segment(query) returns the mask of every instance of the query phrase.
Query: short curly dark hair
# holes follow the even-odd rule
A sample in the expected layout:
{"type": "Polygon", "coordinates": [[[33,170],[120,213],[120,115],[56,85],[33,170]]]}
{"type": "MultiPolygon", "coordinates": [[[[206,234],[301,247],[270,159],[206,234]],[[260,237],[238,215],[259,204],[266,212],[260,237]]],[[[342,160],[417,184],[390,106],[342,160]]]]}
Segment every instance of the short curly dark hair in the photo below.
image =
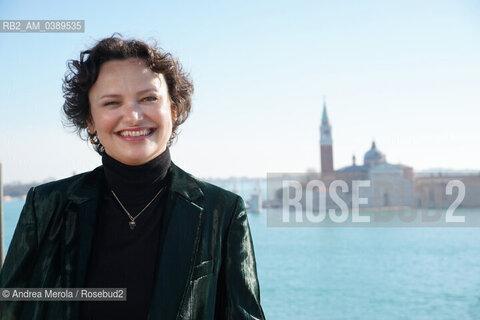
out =
{"type": "Polygon", "coordinates": [[[104,148],[96,136],[88,132],[87,122],[91,117],[90,105],[88,93],[96,81],[103,63],[112,60],[124,60],[130,58],[140,58],[149,69],[156,73],[161,73],[165,78],[172,103],[172,110],[176,115],[172,127],[172,134],[168,142],[170,147],[178,133],[178,128],[188,117],[191,110],[191,99],[194,89],[193,84],[188,73],[184,72],[181,63],[169,53],[165,52],[156,45],[151,46],[142,41],[134,39],[125,39],[119,34],[115,34],[110,37],[101,40],[90,49],[81,52],[79,60],[71,60],[67,61],[68,70],[63,80],[63,91],[65,100],[63,107],[65,118],[64,125],[73,126],[82,139],[92,139],[96,151],[100,154],[104,154],[104,148]]]}

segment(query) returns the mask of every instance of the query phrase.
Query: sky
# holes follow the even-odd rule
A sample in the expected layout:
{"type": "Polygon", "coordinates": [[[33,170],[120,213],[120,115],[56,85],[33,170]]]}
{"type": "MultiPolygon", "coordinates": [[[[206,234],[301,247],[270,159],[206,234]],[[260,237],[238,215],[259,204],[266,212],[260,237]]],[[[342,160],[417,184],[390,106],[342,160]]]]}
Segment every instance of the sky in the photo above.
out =
{"type": "Polygon", "coordinates": [[[266,177],[266,172],[302,172],[309,169],[319,170],[319,129],[324,95],[332,128],[334,165],[337,169],[351,164],[353,154],[360,164],[373,139],[389,162],[406,164],[417,170],[438,168],[480,170],[479,138],[480,134],[480,3],[474,0],[414,1],[227,1],[85,1],[68,3],[64,1],[0,1],[0,20],[27,19],[85,19],[85,33],[0,33],[0,161],[3,165],[3,183],[39,181],[62,178],[92,169],[101,164],[101,158],[69,128],[62,126],[62,82],[68,59],[78,59],[80,52],[94,45],[96,41],[118,32],[128,38],[138,38],[151,42],[156,40],[162,48],[178,57],[194,81],[193,110],[171,151],[174,163],[198,177],[226,177],[233,176],[266,177]]]}

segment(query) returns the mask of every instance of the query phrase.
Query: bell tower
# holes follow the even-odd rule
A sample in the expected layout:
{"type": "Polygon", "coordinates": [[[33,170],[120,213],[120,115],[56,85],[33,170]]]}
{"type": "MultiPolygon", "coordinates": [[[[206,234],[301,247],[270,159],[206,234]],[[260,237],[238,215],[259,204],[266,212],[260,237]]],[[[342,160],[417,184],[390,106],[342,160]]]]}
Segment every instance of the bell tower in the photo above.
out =
{"type": "Polygon", "coordinates": [[[323,106],[323,110],[320,128],[320,145],[321,173],[322,177],[328,176],[332,176],[334,174],[333,163],[333,154],[332,143],[331,126],[327,114],[325,97],[324,96],[323,106]]]}

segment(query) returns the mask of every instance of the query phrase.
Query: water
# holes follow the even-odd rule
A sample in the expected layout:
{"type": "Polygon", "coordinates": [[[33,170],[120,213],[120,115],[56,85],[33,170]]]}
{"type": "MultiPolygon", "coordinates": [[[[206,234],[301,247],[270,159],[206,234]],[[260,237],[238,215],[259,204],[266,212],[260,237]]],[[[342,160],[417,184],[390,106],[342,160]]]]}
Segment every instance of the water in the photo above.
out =
{"type": "Polygon", "coordinates": [[[254,238],[262,296],[262,304],[268,317],[272,319],[480,319],[480,229],[474,228],[267,228],[265,214],[250,214],[249,218],[254,238]]]}
{"type": "MultiPolygon", "coordinates": [[[[266,228],[266,214],[249,214],[249,220],[255,245],[262,305],[268,319],[281,320],[324,319],[480,319],[480,228],[266,228]]],[[[5,204],[5,241],[8,246],[23,203],[19,200],[5,204]]]]}
{"type": "Polygon", "coordinates": [[[24,204],[24,199],[20,199],[9,202],[4,202],[4,237],[5,253],[7,250],[9,245],[19,218],[21,210],[24,204]]]}

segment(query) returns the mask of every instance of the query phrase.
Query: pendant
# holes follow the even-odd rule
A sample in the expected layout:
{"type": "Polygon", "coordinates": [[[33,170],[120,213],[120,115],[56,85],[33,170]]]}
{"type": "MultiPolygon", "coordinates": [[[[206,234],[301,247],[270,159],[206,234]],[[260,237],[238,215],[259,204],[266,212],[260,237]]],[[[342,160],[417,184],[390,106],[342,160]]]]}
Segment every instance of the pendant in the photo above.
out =
{"type": "Polygon", "coordinates": [[[135,221],[130,221],[129,224],[131,230],[134,230],[136,226],[136,225],[135,221]]]}

